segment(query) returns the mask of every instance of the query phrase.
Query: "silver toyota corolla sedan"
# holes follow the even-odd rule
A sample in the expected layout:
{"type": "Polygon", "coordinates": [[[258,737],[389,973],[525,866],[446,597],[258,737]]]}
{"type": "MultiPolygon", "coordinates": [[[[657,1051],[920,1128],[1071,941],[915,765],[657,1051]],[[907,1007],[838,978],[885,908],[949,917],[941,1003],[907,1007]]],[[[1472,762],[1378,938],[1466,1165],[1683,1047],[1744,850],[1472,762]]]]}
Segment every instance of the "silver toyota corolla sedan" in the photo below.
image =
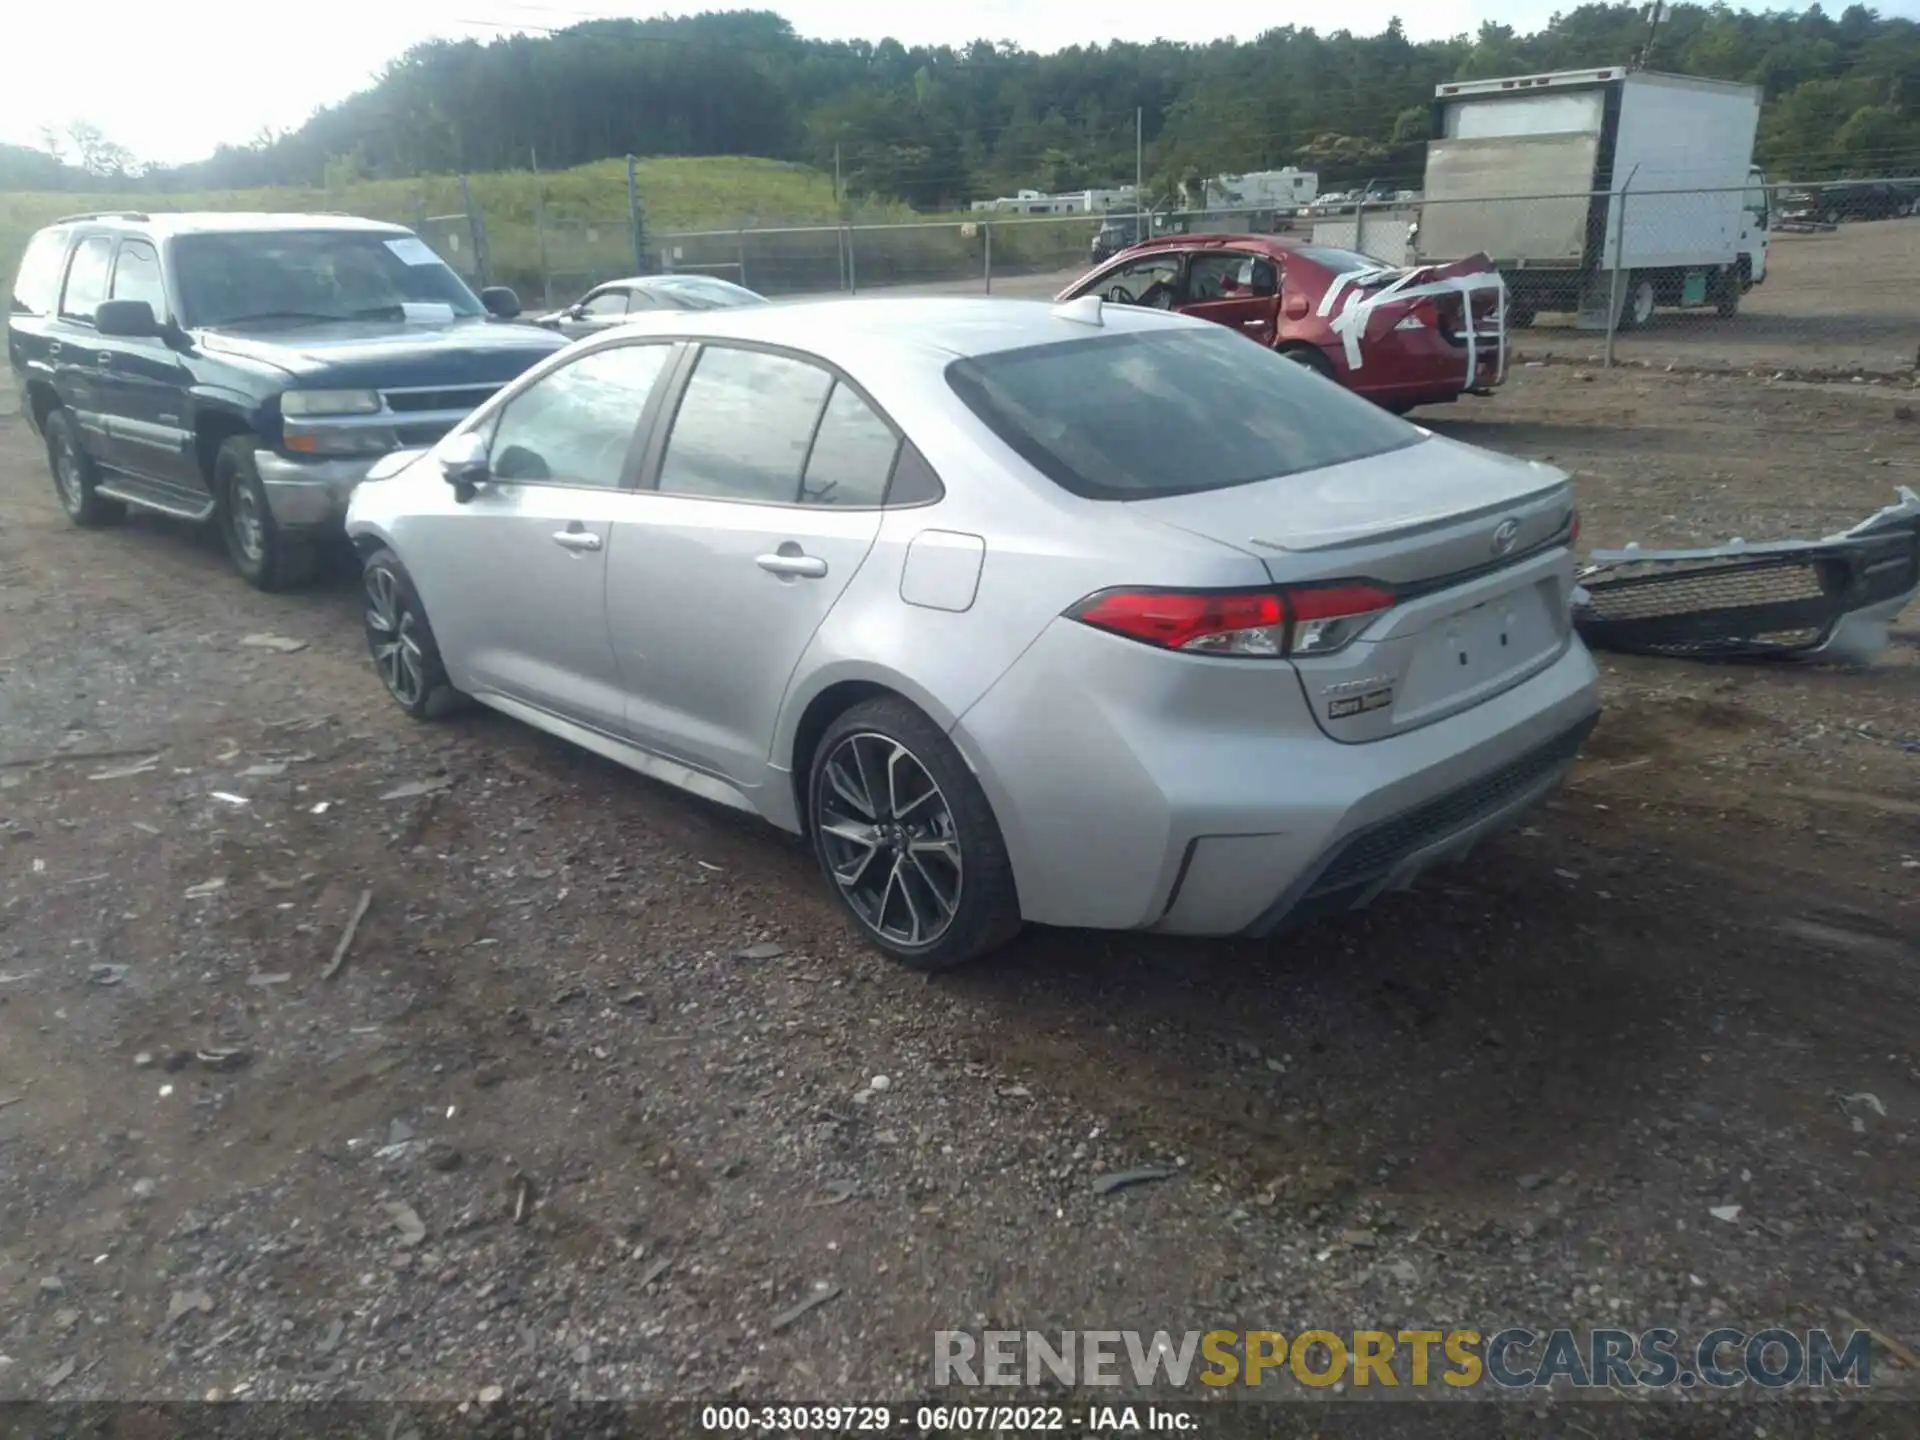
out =
{"type": "Polygon", "coordinates": [[[364,559],[367,635],[381,678],[407,713],[428,718],[468,696],[641,771],[809,837],[827,881],[867,938],[907,965],[935,969],[983,954],[1029,923],[1213,935],[1271,933],[1284,922],[1357,906],[1509,821],[1557,785],[1597,718],[1597,672],[1568,619],[1577,518],[1565,475],[1433,436],[1215,324],[1087,299],[1063,305],[982,299],[846,300],[647,317],[572,347],[524,374],[426,453],[391,460],[354,494],[348,528],[364,559]]]}

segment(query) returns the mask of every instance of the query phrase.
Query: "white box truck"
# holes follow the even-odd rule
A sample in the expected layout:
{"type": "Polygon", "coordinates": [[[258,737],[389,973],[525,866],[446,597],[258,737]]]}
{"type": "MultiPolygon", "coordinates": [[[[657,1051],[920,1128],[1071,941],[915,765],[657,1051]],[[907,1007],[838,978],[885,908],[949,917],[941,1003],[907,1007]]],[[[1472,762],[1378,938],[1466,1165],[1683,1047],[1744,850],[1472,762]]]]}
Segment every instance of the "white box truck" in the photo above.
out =
{"type": "Polygon", "coordinates": [[[1575,312],[1582,328],[1604,329],[1613,313],[1622,329],[1645,325],[1658,307],[1713,306],[1722,316],[1735,314],[1742,292],[1765,278],[1768,212],[1752,156],[1762,92],[1755,86],[1615,67],[1443,84],[1436,88],[1421,215],[1413,239],[1418,263],[1446,262],[1481,252],[1492,258],[1509,286],[1509,324],[1526,325],[1540,311],[1575,312]]]}

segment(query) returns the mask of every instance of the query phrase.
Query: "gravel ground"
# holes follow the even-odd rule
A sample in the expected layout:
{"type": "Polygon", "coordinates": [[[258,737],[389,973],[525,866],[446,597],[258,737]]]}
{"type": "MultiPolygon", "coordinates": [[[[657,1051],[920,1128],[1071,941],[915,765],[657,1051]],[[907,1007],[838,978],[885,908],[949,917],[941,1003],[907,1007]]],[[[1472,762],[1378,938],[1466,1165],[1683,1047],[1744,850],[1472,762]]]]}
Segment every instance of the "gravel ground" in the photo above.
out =
{"type": "MultiPolygon", "coordinates": [[[[90,534],[66,526],[25,425],[0,423],[0,1397],[525,1398],[928,1396],[934,1330],[1599,1326],[1873,1327],[1880,1389],[1912,1382],[1920,1180],[1920,615],[1871,673],[1609,661],[1606,718],[1568,789],[1525,828],[1368,913],[1267,946],[1035,931],[985,965],[930,981],[898,971],[850,939],[799,844],[486,714],[420,727],[389,708],[364,658],[350,576],[285,599],[248,591],[205,538],[149,518],[90,534]],[[1146,1165],[1168,1178],[1098,1194],[1097,1178],[1146,1165]]],[[[1825,532],[1875,509],[1920,466],[1908,390],[1524,367],[1500,398],[1436,412],[1435,429],[1574,470],[1594,545],[1825,532]]]]}

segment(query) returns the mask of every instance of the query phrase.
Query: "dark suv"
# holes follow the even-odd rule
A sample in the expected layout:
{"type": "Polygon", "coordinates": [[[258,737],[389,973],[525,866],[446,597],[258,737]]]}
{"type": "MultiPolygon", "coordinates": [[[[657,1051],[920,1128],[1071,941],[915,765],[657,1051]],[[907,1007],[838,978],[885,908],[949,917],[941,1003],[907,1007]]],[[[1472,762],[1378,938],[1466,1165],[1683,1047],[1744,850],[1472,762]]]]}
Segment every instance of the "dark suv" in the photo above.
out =
{"type": "Polygon", "coordinates": [[[512,321],[520,307],[511,289],[474,292],[410,230],[342,216],[123,213],[72,216],[40,231],[29,242],[13,289],[8,320],[8,356],[25,415],[45,439],[59,499],[76,524],[92,526],[120,518],[129,504],[220,526],[237,569],[262,590],[295,586],[313,573],[318,541],[340,530],[352,489],[384,453],[431,444],[502,385],[565,343],[563,336],[512,321]]]}

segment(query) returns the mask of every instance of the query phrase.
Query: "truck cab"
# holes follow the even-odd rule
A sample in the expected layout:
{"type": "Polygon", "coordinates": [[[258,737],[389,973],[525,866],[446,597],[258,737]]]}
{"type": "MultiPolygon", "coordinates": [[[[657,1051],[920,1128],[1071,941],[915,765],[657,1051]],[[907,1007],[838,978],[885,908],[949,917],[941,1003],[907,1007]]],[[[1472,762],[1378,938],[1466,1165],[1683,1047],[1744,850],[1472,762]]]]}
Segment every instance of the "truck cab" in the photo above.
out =
{"type": "Polygon", "coordinates": [[[562,335],[514,321],[520,302],[504,287],[475,293],[425,243],[405,227],[337,215],[157,214],[130,211],[69,216],[37,232],[29,242],[12,292],[7,323],[8,360],[28,423],[44,439],[58,499],[75,525],[110,524],[132,507],[216,525],[240,574],[260,589],[286,589],[309,578],[326,540],[341,533],[350,493],[384,454],[432,444],[501,386],[567,343],[562,335]]]}
{"type": "Polygon", "coordinates": [[[1743,289],[1763,283],[1766,277],[1770,245],[1772,211],[1770,185],[1760,166],[1754,165],[1749,168],[1749,184],[1743,196],[1743,205],[1739,263],[1742,273],[1743,289]]]}

